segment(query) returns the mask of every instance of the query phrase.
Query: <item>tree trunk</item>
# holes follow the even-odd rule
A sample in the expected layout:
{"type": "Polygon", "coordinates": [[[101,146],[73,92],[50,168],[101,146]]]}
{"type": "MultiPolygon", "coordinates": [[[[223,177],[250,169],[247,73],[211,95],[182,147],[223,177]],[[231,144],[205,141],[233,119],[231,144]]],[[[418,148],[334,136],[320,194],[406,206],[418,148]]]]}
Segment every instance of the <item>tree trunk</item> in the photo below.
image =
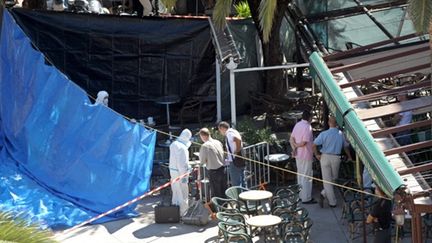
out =
{"type": "MultiPolygon", "coordinates": [[[[259,25],[259,5],[261,1],[257,0],[248,0],[248,2],[255,25],[258,31],[258,34],[262,44],[263,56],[264,62],[264,66],[282,65],[282,54],[280,42],[280,29],[283,17],[289,2],[288,0],[277,0],[277,6],[273,21],[273,27],[272,25],[271,35],[268,43],[263,43],[263,35],[261,29],[259,25]]],[[[265,84],[265,93],[270,95],[274,97],[276,96],[280,96],[286,91],[284,88],[283,74],[283,70],[278,70],[266,71],[264,76],[265,84]]]]}

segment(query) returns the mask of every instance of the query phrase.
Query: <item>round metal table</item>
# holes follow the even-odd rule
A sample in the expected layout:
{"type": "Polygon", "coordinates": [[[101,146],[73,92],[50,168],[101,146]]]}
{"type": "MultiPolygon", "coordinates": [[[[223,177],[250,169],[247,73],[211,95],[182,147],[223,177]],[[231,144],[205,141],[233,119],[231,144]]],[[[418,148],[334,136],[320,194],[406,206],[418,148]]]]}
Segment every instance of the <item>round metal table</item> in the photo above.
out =
{"type": "MultiPolygon", "coordinates": [[[[281,154],[271,154],[264,157],[264,159],[269,161],[270,163],[279,168],[286,168],[287,162],[290,157],[288,154],[284,154],[280,153],[281,154]]],[[[276,175],[276,185],[279,185],[279,182],[280,174],[282,174],[282,182],[286,181],[285,180],[285,171],[280,170],[276,168],[270,168],[275,172],[272,174],[276,175]]]]}
{"type": "MultiPolygon", "coordinates": [[[[270,230],[275,226],[281,223],[282,219],[278,216],[272,215],[258,215],[247,219],[246,222],[248,225],[261,228],[263,233],[264,233],[264,242],[267,242],[267,229],[265,228],[270,228],[270,230]]],[[[278,237],[278,235],[275,236],[278,237]]]]}
{"type": "Polygon", "coordinates": [[[169,95],[167,96],[163,96],[156,99],[155,98],[155,103],[160,104],[166,105],[167,123],[170,128],[170,120],[169,105],[172,104],[178,103],[180,101],[180,97],[176,95],[169,95]]]}

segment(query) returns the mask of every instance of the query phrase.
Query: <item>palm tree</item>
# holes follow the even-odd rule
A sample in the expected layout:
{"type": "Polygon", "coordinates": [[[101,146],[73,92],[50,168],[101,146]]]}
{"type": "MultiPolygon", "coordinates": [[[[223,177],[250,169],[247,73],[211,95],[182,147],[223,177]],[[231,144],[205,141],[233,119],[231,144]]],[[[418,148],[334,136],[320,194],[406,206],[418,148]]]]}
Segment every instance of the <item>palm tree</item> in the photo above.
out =
{"type": "MultiPolygon", "coordinates": [[[[270,66],[279,65],[282,63],[283,59],[280,42],[280,29],[283,17],[288,5],[289,0],[247,0],[251,12],[252,18],[258,31],[258,35],[261,41],[263,54],[264,66],[270,66]]],[[[265,92],[266,93],[272,96],[279,96],[283,90],[283,82],[281,82],[283,75],[282,70],[275,70],[273,71],[268,71],[264,74],[266,75],[265,92]]],[[[233,0],[217,0],[215,6],[213,16],[217,26],[222,27],[225,23],[225,17],[229,15],[233,0]]]]}
{"type": "Polygon", "coordinates": [[[35,225],[30,225],[22,219],[15,217],[8,213],[0,212],[0,242],[28,243],[52,243],[57,242],[51,239],[51,234],[49,231],[40,229],[35,225]]]}
{"type": "MultiPolygon", "coordinates": [[[[251,12],[252,18],[256,26],[262,45],[264,64],[266,66],[280,65],[283,60],[279,36],[280,28],[284,14],[290,0],[247,0],[251,12]]],[[[282,70],[266,71],[266,83],[265,87],[266,93],[276,97],[279,93],[283,91],[283,82],[281,82],[283,75],[282,70]]],[[[226,24],[225,19],[231,12],[233,0],[217,0],[214,8],[213,17],[218,27],[222,28],[226,24]]],[[[176,0],[162,0],[167,9],[171,9],[175,6],[176,0]]]]}
{"type": "MultiPolygon", "coordinates": [[[[264,64],[265,66],[280,65],[282,62],[282,54],[280,46],[280,40],[279,36],[280,28],[284,14],[290,0],[247,0],[251,11],[252,17],[256,26],[262,45],[264,64]]],[[[427,33],[429,25],[430,42],[431,50],[432,48],[432,0],[408,0],[410,16],[418,33],[427,33]]],[[[266,73],[266,93],[276,97],[283,89],[282,75],[282,71],[270,71],[266,73]]],[[[222,27],[225,25],[225,19],[230,13],[233,0],[217,0],[214,10],[213,17],[217,26],[222,27]]],[[[168,9],[172,9],[177,0],[162,0],[168,9]]]]}

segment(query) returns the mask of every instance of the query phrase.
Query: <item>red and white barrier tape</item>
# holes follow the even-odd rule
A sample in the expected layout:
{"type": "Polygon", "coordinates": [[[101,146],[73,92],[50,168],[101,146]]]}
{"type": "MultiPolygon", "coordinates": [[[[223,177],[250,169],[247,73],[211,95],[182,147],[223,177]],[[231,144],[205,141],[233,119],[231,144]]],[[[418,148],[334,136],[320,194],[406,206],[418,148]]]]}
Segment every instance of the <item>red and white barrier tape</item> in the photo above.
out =
{"type": "Polygon", "coordinates": [[[143,199],[143,198],[161,190],[161,189],[165,188],[169,186],[173,183],[177,182],[181,179],[189,175],[189,174],[193,172],[191,171],[177,177],[173,180],[166,183],[152,190],[127,202],[108,211],[104,213],[98,215],[75,226],[69,229],[63,231],[59,234],[66,234],[71,232],[83,226],[99,219],[119,210],[123,208],[131,205],[139,200],[143,199]]]}

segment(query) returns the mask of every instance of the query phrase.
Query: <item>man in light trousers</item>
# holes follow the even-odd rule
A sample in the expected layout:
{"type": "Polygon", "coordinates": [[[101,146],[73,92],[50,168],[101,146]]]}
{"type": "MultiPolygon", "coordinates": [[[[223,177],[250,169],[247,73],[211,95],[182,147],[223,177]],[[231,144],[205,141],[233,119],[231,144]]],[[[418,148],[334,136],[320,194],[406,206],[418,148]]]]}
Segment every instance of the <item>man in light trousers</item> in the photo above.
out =
{"type": "Polygon", "coordinates": [[[297,176],[297,181],[301,188],[300,194],[300,198],[303,204],[310,204],[317,203],[315,199],[313,199],[311,195],[312,191],[312,180],[313,172],[312,168],[313,158],[312,146],[313,140],[312,128],[310,123],[311,121],[311,113],[307,110],[305,110],[302,115],[302,120],[296,123],[291,134],[290,139],[290,144],[293,150],[293,155],[296,159],[297,172],[299,173],[297,176]],[[302,176],[304,175],[309,176],[309,177],[302,176]]]}
{"type": "Polygon", "coordinates": [[[343,134],[337,127],[336,119],[332,116],[330,116],[328,121],[329,129],[325,131],[320,133],[318,137],[314,141],[313,146],[313,150],[315,155],[318,160],[320,160],[323,183],[324,188],[321,192],[319,201],[320,207],[324,207],[323,206],[324,199],[327,199],[329,206],[333,208],[336,207],[337,203],[336,197],[334,191],[333,185],[325,182],[334,182],[338,177],[339,170],[341,159],[341,152],[343,147],[349,159],[352,160],[350,152],[348,148],[348,144],[345,139],[343,134]],[[316,146],[321,146],[320,152],[318,152],[318,147],[316,146]]]}

